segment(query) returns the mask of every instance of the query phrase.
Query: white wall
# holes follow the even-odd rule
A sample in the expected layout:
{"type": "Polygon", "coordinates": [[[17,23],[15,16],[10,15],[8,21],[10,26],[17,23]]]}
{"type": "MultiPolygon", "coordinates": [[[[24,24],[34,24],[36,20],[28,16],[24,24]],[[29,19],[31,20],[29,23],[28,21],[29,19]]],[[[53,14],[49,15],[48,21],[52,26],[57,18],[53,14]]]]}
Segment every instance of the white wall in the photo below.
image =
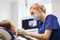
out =
{"type": "Polygon", "coordinates": [[[0,20],[5,20],[6,19],[10,20],[10,1],[8,0],[0,0],[0,20]]]}
{"type": "Polygon", "coordinates": [[[51,0],[52,2],[52,6],[53,14],[57,16],[60,24],[60,0],[51,0]]]}
{"type": "Polygon", "coordinates": [[[11,18],[10,17],[11,20],[15,25],[16,26],[18,27],[18,1],[13,1],[15,2],[11,2],[11,14],[10,12],[11,16],[10,14],[11,18]]]}
{"type": "Polygon", "coordinates": [[[13,22],[17,27],[18,25],[18,5],[17,1],[11,0],[0,0],[0,21],[3,20],[9,20],[13,22]]]}
{"type": "Polygon", "coordinates": [[[18,22],[19,20],[18,25],[19,27],[17,28],[22,28],[21,19],[21,17],[26,17],[27,16],[27,12],[25,10],[26,5],[25,7],[25,1],[23,0],[19,0],[18,3],[18,22]]]}

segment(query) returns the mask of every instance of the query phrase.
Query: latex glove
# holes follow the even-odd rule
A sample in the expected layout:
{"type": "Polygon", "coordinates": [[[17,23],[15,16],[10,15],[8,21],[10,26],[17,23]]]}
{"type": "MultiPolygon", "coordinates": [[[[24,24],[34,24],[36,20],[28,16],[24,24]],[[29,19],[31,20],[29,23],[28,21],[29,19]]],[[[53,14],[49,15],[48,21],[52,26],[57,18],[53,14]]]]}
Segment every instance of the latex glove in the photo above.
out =
{"type": "Polygon", "coordinates": [[[30,32],[26,31],[23,29],[18,29],[17,32],[18,35],[31,35],[30,32]]]}
{"type": "Polygon", "coordinates": [[[24,29],[18,29],[17,32],[18,35],[25,35],[25,33],[24,29]]]}

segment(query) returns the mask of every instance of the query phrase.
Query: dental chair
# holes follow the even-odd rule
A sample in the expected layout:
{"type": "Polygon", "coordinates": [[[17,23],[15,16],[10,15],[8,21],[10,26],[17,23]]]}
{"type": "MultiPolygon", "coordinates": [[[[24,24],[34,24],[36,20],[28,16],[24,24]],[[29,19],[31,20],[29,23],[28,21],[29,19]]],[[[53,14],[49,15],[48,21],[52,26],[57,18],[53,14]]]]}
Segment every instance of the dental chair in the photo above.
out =
{"type": "Polygon", "coordinates": [[[1,27],[0,28],[0,40],[11,40],[11,35],[5,30],[1,27]]]}
{"type": "MultiPolygon", "coordinates": [[[[13,40],[13,36],[10,34],[6,28],[0,27],[0,40],[13,40]]],[[[25,36],[20,36],[26,39],[27,40],[33,40],[33,38],[28,36],[27,36],[23,35],[25,36]]],[[[22,40],[24,39],[20,39],[18,40],[22,40]]],[[[34,40],[36,40],[35,38],[34,40]]]]}

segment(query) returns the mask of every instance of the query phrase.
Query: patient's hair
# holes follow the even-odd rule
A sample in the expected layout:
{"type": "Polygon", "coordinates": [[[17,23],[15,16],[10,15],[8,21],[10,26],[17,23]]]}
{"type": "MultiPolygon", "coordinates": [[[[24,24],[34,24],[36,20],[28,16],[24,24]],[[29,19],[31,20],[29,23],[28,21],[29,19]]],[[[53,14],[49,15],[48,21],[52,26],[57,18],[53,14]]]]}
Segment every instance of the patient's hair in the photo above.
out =
{"type": "Polygon", "coordinates": [[[8,20],[4,20],[0,22],[0,27],[2,27],[6,28],[10,30],[11,28],[12,23],[8,20]]]}

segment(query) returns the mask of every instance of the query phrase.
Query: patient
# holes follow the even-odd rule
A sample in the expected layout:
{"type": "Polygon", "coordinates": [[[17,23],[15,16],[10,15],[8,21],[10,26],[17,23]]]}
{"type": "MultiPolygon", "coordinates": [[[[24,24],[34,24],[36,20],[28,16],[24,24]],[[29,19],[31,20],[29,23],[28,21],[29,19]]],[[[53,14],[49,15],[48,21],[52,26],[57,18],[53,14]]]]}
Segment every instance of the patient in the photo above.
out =
{"type": "MultiPolygon", "coordinates": [[[[15,25],[13,25],[13,23],[8,20],[4,20],[0,22],[0,30],[2,30],[2,31],[0,32],[0,34],[4,36],[4,40],[15,40],[15,38],[14,35],[16,35],[16,28],[15,25]],[[5,30],[4,33],[2,32],[4,30],[5,30]],[[9,38],[8,36],[10,36],[11,38],[9,38]],[[5,33],[7,34],[4,36],[5,33]],[[9,35],[7,35],[9,33],[9,35]],[[7,32],[9,32],[7,33],[7,32]],[[7,35],[7,37],[6,36],[7,35]]],[[[1,35],[0,40],[3,40],[3,37],[1,35]]]]}
{"type": "MultiPolygon", "coordinates": [[[[31,40],[32,39],[24,35],[20,35],[20,33],[17,34],[17,29],[16,29],[16,26],[11,21],[8,20],[4,20],[0,22],[0,40],[19,40],[16,38],[17,36],[21,36],[27,39],[27,40],[31,40]],[[16,35],[14,36],[14,35],[16,35]],[[2,36],[3,35],[3,36],[2,36]],[[16,37],[15,37],[16,36],[16,37]]],[[[21,32],[22,30],[20,30],[21,32]]],[[[18,31],[19,31],[19,30],[18,31]]]]}

